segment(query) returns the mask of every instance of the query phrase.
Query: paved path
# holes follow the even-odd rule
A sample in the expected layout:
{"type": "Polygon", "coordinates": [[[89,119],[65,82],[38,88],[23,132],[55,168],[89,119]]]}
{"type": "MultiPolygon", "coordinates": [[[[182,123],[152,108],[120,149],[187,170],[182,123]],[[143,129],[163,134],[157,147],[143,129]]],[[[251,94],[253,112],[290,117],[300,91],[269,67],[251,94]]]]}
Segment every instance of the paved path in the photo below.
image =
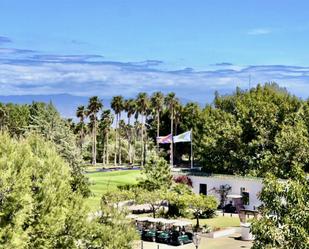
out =
{"type": "MultiPolygon", "coordinates": [[[[219,238],[215,239],[205,238],[203,237],[200,244],[199,249],[247,249],[251,248],[252,244],[252,242],[243,241],[236,239],[240,236],[239,234],[235,234],[235,235],[228,237],[219,238]]],[[[183,246],[172,246],[163,244],[159,244],[151,242],[144,242],[143,245],[143,249],[195,249],[195,247],[193,243],[188,244],[183,246]]],[[[139,242],[139,245],[135,248],[137,249],[141,249],[141,245],[139,242]]]]}

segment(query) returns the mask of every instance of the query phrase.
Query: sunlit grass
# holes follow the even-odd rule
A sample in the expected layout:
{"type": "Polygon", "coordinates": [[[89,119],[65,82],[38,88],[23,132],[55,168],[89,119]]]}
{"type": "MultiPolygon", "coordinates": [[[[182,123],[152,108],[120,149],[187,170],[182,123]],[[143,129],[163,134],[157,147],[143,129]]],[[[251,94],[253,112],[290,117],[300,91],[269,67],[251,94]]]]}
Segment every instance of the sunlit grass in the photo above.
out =
{"type": "Polygon", "coordinates": [[[118,186],[122,186],[128,184],[135,184],[139,181],[137,179],[141,177],[141,172],[138,170],[122,170],[124,171],[101,172],[90,173],[86,175],[89,179],[91,183],[90,188],[92,192],[92,197],[88,198],[86,202],[88,206],[89,206],[91,210],[95,210],[99,208],[100,199],[105,191],[111,191],[117,189],[118,186]]]}

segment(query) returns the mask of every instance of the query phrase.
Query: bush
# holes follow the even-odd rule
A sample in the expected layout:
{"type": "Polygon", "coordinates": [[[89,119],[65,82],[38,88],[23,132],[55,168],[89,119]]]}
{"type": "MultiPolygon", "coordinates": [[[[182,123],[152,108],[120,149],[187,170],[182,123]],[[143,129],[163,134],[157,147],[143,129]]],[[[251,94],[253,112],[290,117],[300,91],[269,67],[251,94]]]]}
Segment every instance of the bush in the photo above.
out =
{"type": "Polygon", "coordinates": [[[181,176],[174,176],[173,181],[176,183],[184,184],[192,188],[193,184],[192,186],[192,181],[188,176],[184,175],[179,175],[181,176]]]}

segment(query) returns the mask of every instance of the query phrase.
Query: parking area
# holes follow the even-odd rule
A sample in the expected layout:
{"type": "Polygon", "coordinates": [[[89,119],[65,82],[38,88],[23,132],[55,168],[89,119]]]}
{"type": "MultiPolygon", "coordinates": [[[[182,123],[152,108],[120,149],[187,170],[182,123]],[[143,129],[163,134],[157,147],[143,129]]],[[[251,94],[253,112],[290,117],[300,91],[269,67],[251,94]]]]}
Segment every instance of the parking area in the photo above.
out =
{"type": "MultiPolygon", "coordinates": [[[[198,248],[201,249],[248,249],[252,247],[252,242],[244,241],[242,241],[238,239],[240,235],[241,234],[234,234],[233,236],[225,237],[221,238],[213,239],[202,237],[200,245],[198,248]]],[[[195,249],[195,247],[193,243],[181,246],[172,246],[163,244],[159,244],[152,242],[143,242],[143,245],[141,245],[141,242],[138,242],[135,249],[195,249]]]]}

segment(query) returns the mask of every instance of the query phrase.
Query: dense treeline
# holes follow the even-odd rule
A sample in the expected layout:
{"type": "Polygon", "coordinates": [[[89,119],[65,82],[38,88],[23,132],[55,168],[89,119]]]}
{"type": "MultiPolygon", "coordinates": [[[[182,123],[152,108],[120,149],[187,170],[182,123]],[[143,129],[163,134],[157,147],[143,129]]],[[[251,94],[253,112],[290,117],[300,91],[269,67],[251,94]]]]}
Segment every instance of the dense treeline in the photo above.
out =
{"type": "MultiPolygon", "coordinates": [[[[175,135],[188,130],[196,126],[196,122],[201,113],[201,109],[197,103],[189,103],[183,106],[174,93],[170,93],[165,96],[160,92],[156,92],[149,96],[145,93],[139,93],[136,98],[125,99],[121,96],[114,96],[111,103],[111,109],[103,107],[101,100],[96,96],[89,99],[88,106],[78,106],[76,113],[79,122],[75,123],[70,120],[71,126],[78,138],[79,147],[83,150],[84,159],[90,161],[94,164],[97,162],[101,162],[105,165],[109,164],[120,165],[124,163],[129,164],[138,164],[145,165],[147,155],[157,151],[169,161],[169,145],[158,145],[156,141],[156,137],[171,134],[175,135]]],[[[184,155],[189,156],[190,148],[189,144],[184,144],[174,151],[175,164],[183,163],[182,156],[184,155]]]]}
{"type": "Polygon", "coordinates": [[[89,192],[87,180],[83,174],[82,157],[79,149],[76,144],[76,138],[74,134],[71,130],[68,124],[60,115],[52,104],[38,103],[33,103],[29,105],[5,104],[0,104],[0,130],[4,130],[14,137],[22,137],[30,133],[36,133],[55,144],[58,152],[69,164],[71,168],[71,186],[74,191],[78,191],[85,196],[89,196],[89,192]]]}
{"type": "MultiPolygon", "coordinates": [[[[31,105],[0,105],[0,126],[6,128],[12,135],[19,136],[30,130],[37,130],[58,145],[59,152],[70,161],[72,168],[80,172],[77,161],[81,160],[80,154],[86,162],[120,165],[125,164],[145,164],[148,155],[158,152],[169,161],[170,145],[156,145],[156,137],[171,134],[175,135],[192,129],[193,135],[194,160],[196,165],[202,166],[203,170],[207,172],[261,176],[270,171],[279,177],[284,178],[288,176],[291,166],[298,163],[308,173],[309,103],[290,94],[276,84],[271,83],[244,91],[237,88],[234,94],[226,96],[215,95],[214,103],[201,108],[197,103],[190,102],[183,105],[173,92],[165,96],[159,92],[153,93],[150,97],[145,93],[139,93],[135,99],[125,99],[121,96],[115,96],[111,103],[111,109],[104,107],[101,100],[97,97],[90,98],[87,106],[79,106],[76,113],[78,122],[62,119],[52,105],[35,103],[31,105]]],[[[177,143],[174,147],[174,164],[184,166],[189,164],[190,156],[190,143],[177,143]]],[[[77,181],[84,182],[82,178],[78,177],[77,181]]]]}
{"type": "Polygon", "coordinates": [[[291,168],[295,163],[299,165],[308,172],[309,145],[308,141],[309,137],[308,131],[309,125],[309,107],[308,102],[291,95],[285,90],[280,88],[275,84],[266,84],[262,86],[259,85],[249,91],[242,91],[238,88],[232,96],[220,96],[216,95],[214,106],[207,106],[204,110],[201,119],[203,120],[200,135],[196,138],[199,144],[198,149],[199,158],[203,165],[205,170],[212,172],[239,174],[246,174],[258,176],[264,176],[268,171],[274,174],[278,177],[284,178],[288,176],[291,168]]]}
{"type": "MultiPolygon", "coordinates": [[[[114,97],[111,106],[113,111],[108,110],[103,111],[99,122],[98,149],[97,160],[108,164],[113,159],[114,164],[129,163],[143,163],[149,150],[153,149],[158,135],[178,134],[192,129],[195,165],[201,165],[206,172],[235,174],[259,176],[264,176],[266,172],[270,171],[279,177],[287,177],[292,164],[300,164],[308,172],[309,103],[292,95],[274,83],[270,83],[263,86],[259,85],[249,91],[243,91],[237,88],[234,94],[226,96],[215,95],[214,103],[202,109],[197,103],[189,102],[183,106],[173,92],[165,96],[158,91],[149,97],[144,93],[140,93],[135,100],[131,99],[126,100],[119,96],[114,97]],[[112,126],[114,113],[116,114],[115,126],[112,126]],[[132,116],[136,117],[133,125],[131,121],[132,116]]],[[[182,143],[174,145],[174,165],[188,165],[190,154],[190,143],[182,143]]],[[[169,159],[169,145],[159,145],[162,155],[169,159]]],[[[83,118],[77,126],[78,134],[85,134],[84,130],[79,130],[85,118],[83,118]]],[[[91,104],[91,98],[89,104],[88,110],[91,104]]]]}

